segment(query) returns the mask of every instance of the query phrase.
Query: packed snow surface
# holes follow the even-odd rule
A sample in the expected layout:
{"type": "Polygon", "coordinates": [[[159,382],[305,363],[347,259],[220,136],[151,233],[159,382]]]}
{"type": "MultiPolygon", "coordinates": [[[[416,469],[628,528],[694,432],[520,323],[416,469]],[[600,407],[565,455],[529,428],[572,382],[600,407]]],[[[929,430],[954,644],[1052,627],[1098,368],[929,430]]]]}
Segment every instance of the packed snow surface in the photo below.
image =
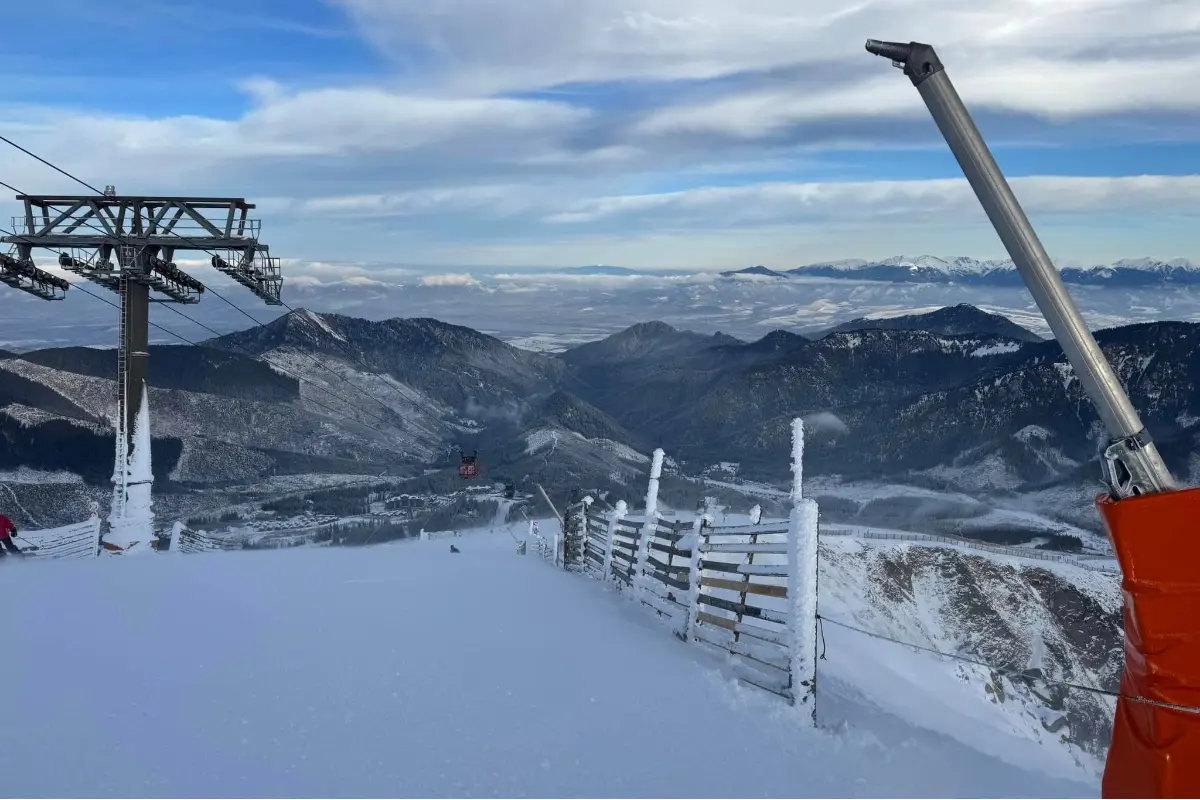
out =
{"type": "MultiPolygon", "coordinates": [[[[826,728],[807,731],[781,700],[731,681],[724,663],[704,648],[675,640],[646,609],[602,585],[517,553],[509,534],[500,531],[455,537],[456,555],[445,541],[408,541],[368,548],[311,548],[0,566],[0,639],[4,644],[7,690],[0,704],[5,759],[0,783],[6,795],[163,797],[532,796],[1095,796],[1095,786],[1038,772],[1032,745],[994,730],[990,755],[938,731],[938,716],[955,697],[911,690],[926,674],[918,655],[876,650],[870,639],[849,640],[830,630],[830,661],[822,661],[818,709],[826,728]],[[881,691],[865,694],[837,677],[848,660],[881,691]],[[915,723],[896,717],[888,696],[923,718],[915,723]]],[[[949,730],[970,731],[977,709],[958,716],[949,730]]]]}

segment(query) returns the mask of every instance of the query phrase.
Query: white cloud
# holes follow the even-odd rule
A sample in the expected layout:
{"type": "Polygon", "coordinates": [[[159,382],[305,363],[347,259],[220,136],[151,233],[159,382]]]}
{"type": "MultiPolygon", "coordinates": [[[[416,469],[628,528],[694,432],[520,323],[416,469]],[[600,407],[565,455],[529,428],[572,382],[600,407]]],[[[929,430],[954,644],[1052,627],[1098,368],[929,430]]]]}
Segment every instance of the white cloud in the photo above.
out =
{"type": "MultiPolygon", "coordinates": [[[[970,109],[988,108],[1033,114],[1052,120],[1114,113],[1157,111],[1194,112],[1200,105],[1200,58],[1165,62],[1149,60],[1084,62],[1066,60],[1052,61],[1031,56],[1021,60],[1020,70],[1038,76],[1038,80],[1015,80],[1009,60],[949,64],[947,70],[970,109]]],[[[635,132],[649,135],[685,132],[709,132],[741,137],[765,136],[795,124],[835,118],[862,118],[868,113],[883,116],[927,116],[927,110],[909,83],[883,70],[883,74],[849,86],[801,93],[778,89],[753,91],[698,104],[669,107],[648,115],[634,127],[635,132]]]]}
{"type": "MultiPolygon", "coordinates": [[[[965,179],[820,183],[774,183],[727,187],[707,187],[667,193],[595,198],[580,201],[567,209],[547,216],[546,221],[562,224],[582,224],[622,218],[654,219],[671,224],[692,223],[702,226],[718,224],[770,224],[788,221],[865,220],[912,222],[912,208],[945,220],[951,218],[983,220],[983,212],[965,179]]],[[[1014,191],[1030,213],[1065,214],[1088,214],[1122,212],[1142,214],[1164,211],[1195,215],[1200,207],[1200,174],[1185,176],[1083,177],[1041,176],[1012,179],[1014,191]]]]}
{"type": "MultiPolygon", "coordinates": [[[[1194,44],[1200,25],[1193,4],[1168,0],[912,0],[812,0],[800,5],[791,0],[578,0],[525,0],[520,3],[497,3],[492,0],[458,0],[451,14],[439,3],[399,3],[388,0],[338,0],[350,11],[367,37],[386,52],[402,56],[421,46],[431,51],[444,86],[488,92],[556,86],[564,83],[639,80],[704,79],[751,71],[796,69],[785,103],[803,117],[808,99],[825,112],[863,114],[908,108],[913,90],[897,74],[876,80],[887,65],[863,51],[865,38],[918,39],[935,44],[957,79],[976,94],[974,102],[1050,114],[1153,108],[1193,109],[1199,88],[1200,50],[1194,44]]],[[[731,108],[746,109],[758,103],[735,103],[731,108]]]]}
{"type": "Polygon", "coordinates": [[[433,188],[394,193],[311,198],[295,204],[292,210],[307,214],[327,214],[347,216],[403,216],[455,212],[481,212],[499,214],[515,213],[530,207],[529,188],[519,186],[481,185],[475,186],[433,188]]]}
{"type": "Polygon", "coordinates": [[[480,285],[480,282],[470,274],[452,273],[424,275],[420,280],[421,286],[432,287],[476,287],[480,285]]]}
{"type": "MultiPolygon", "coordinates": [[[[193,116],[153,118],[142,115],[116,115],[62,108],[0,105],[0,132],[94,184],[138,184],[138,190],[150,193],[191,186],[195,192],[218,183],[245,184],[247,169],[279,184],[310,185],[322,159],[341,159],[350,177],[360,185],[375,179],[402,176],[406,168],[446,160],[443,169],[451,172],[457,154],[470,153],[473,158],[512,163],[554,151],[554,142],[573,131],[590,116],[588,111],[559,102],[485,97],[450,97],[403,93],[370,86],[290,92],[268,81],[250,82],[254,105],[245,115],[232,120],[193,116]]],[[[0,168],[5,180],[21,188],[36,183],[41,191],[84,191],[82,187],[11,148],[0,149],[0,168]]],[[[318,178],[328,185],[329,172],[320,170],[318,178]]]]}
{"type": "MultiPolygon", "coordinates": [[[[869,163],[828,149],[852,144],[900,149],[939,142],[915,90],[900,74],[862,49],[865,38],[922,39],[936,44],[969,106],[989,109],[999,131],[993,143],[1065,137],[1058,121],[1083,117],[1110,141],[1128,142],[1132,131],[1166,119],[1193,140],[1199,128],[1182,126],[1200,105],[1200,20],[1192,3],[1169,0],[851,0],[559,0],[416,2],[339,0],[374,46],[406,63],[405,69],[354,85],[292,87],[266,76],[246,76],[237,86],[250,105],[244,113],[176,116],[105,112],[98,101],[88,107],[0,104],[0,131],[92,183],[127,193],[240,195],[256,203],[273,253],[302,258],[294,274],[330,280],[320,264],[339,263],[337,277],[380,278],[384,258],[404,257],[412,271],[461,271],[477,265],[557,265],[601,262],[664,267],[730,268],[912,250],[1001,255],[969,189],[959,181],[870,181],[869,163]],[[794,175],[789,182],[764,183],[761,176],[794,175]]],[[[1195,176],[1132,178],[1023,178],[1013,183],[1032,214],[1064,217],[1039,226],[1045,237],[1074,237],[1075,256],[1104,260],[1123,255],[1197,256],[1188,218],[1198,201],[1195,176]],[[1088,214],[1128,214],[1100,232],[1088,214]]],[[[11,148],[0,148],[0,178],[30,192],[82,192],[82,188],[11,148]]],[[[19,209],[0,194],[0,224],[19,209]]]]}

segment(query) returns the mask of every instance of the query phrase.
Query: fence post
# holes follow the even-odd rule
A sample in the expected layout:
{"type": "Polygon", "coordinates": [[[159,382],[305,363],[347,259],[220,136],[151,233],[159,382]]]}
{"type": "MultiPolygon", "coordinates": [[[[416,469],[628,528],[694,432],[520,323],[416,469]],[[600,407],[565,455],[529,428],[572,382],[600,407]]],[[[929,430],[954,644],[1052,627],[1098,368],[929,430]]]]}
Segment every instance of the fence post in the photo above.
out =
{"type": "Polygon", "coordinates": [[[687,614],[683,632],[684,641],[689,641],[695,630],[699,601],[701,577],[701,549],[705,538],[703,531],[706,525],[711,524],[714,520],[710,512],[706,510],[698,514],[693,526],[691,537],[690,548],[687,614]]]}
{"type": "Polygon", "coordinates": [[[619,522],[627,513],[627,503],[623,500],[618,500],[612,513],[608,527],[603,566],[603,580],[608,581],[611,574],[611,566],[613,551],[614,540],[619,522]]]}
{"type": "Polygon", "coordinates": [[[185,528],[183,522],[178,520],[172,524],[168,551],[179,552],[179,547],[185,528]]]}
{"type": "Polygon", "coordinates": [[[651,466],[646,501],[646,519],[642,529],[638,544],[637,559],[634,576],[635,584],[635,595],[639,601],[643,600],[646,592],[644,573],[647,566],[649,554],[649,543],[652,536],[657,518],[657,507],[659,483],[664,455],[663,449],[659,448],[654,451],[651,466]]]}
{"type": "Polygon", "coordinates": [[[589,524],[588,515],[590,508],[594,501],[591,495],[585,495],[581,502],[579,522],[580,526],[580,532],[578,552],[579,563],[581,571],[586,571],[587,565],[587,547],[589,539],[589,524]]]}
{"type": "Polygon", "coordinates": [[[103,523],[99,515],[99,504],[93,500],[90,504],[90,509],[91,515],[89,521],[94,525],[94,556],[98,558],[103,550],[102,536],[103,530],[103,523]]]}
{"type": "Polygon", "coordinates": [[[796,418],[792,424],[792,461],[793,483],[791,493],[792,506],[788,534],[789,549],[788,594],[790,630],[792,701],[808,724],[816,726],[816,658],[818,571],[818,511],[816,502],[803,497],[802,487],[804,428],[802,419],[796,418]]]}

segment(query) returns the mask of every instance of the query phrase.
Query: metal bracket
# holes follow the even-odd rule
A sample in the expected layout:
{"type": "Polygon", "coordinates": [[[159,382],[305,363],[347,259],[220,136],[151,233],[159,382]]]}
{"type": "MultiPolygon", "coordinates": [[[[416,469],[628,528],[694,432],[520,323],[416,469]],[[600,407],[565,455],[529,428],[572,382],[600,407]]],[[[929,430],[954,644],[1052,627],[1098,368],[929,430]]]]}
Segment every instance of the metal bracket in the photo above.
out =
{"type": "Polygon", "coordinates": [[[1148,456],[1150,452],[1148,448],[1154,443],[1145,428],[1137,433],[1111,443],[1104,451],[1102,465],[1104,480],[1114,498],[1119,499],[1168,491],[1175,487],[1162,485],[1158,474],[1148,456]]]}

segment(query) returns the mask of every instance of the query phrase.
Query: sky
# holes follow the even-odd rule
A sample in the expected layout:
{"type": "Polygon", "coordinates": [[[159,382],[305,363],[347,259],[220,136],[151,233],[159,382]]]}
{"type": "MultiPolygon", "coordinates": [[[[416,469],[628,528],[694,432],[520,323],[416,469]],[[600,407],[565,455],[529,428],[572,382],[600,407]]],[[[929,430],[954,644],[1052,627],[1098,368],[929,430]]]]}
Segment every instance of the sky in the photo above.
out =
{"type": "MultiPolygon", "coordinates": [[[[867,37],[934,44],[1053,257],[1095,263],[1127,257],[1200,258],[1200,5],[1194,0],[638,0],[63,0],[0,4],[6,52],[0,63],[0,132],[94,185],[113,184],[122,194],[235,195],[256,203],[264,240],[294,275],[364,275],[363,264],[440,274],[458,268],[609,264],[658,269],[727,269],[759,264],[781,269],[828,259],[926,253],[996,258],[1005,255],[915,90],[899,71],[863,50],[867,37]]],[[[0,144],[0,180],[31,193],[77,193],[85,190],[14,149],[0,144]]],[[[17,208],[4,192],[3,225],[17,208]]]]}

